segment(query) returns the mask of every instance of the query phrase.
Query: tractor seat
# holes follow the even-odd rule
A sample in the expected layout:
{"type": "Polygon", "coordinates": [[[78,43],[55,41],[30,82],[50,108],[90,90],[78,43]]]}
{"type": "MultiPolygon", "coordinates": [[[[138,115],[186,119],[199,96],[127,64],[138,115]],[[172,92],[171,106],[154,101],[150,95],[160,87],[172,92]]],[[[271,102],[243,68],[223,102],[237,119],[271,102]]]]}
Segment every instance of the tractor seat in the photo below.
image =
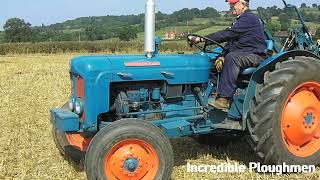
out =
{"type": "MultiPolygon", "coordinates": [[[[272,55],[274,51],[273,50],[273,45],[274,45],[272,40],[266,40],[267,50],[266,48],[265,53],[268,55],[266,56],[272,55]]],[[[253,73],[257,70],[257,67],[251,67],[243,69],[240,72],[241,75],[246,76],[244,75],[249,75],[253,73]]]]}

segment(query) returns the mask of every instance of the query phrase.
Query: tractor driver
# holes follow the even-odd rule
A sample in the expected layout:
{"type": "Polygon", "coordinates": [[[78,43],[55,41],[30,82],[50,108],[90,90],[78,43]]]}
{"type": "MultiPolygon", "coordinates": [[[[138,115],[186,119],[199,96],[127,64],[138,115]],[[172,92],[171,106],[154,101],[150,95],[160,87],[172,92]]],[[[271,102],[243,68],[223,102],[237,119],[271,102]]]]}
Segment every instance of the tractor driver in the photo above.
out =
{"type": "MultiPolygon", "coordinates": [[[[211,39],[219,43],[227,42],[225,47],[226,51],[223,56],[225,58],[218,58],[215,62],[216,71],[222,71],[221,80],[219,84],[217,98],[209,100],[209,105],[222,110],[228,110],[230,106],[230,102],[237,88],[236,83],[241,68],[255,67],[263,60],[265,55],[266,45],[263,25],[257,16],[252,13],[249,9],[249,0],[226,0],[229,4],[231,9],[231,13],[237,16],[236,20],[231,27],[221,31],[207,35],[206,37],[211,39]]],[[[195,44],[205,41],[201,38],[196,36],[189,36],[189,40],[193,41],[195,44]]]]}

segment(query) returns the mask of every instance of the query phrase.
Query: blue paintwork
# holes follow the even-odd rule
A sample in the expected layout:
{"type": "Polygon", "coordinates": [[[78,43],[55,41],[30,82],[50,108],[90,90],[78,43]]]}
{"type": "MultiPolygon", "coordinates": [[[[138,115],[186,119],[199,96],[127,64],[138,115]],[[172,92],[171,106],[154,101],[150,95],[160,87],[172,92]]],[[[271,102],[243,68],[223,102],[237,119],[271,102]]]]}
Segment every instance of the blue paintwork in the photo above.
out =
{"type": "Polygon", "coordinates": [[[123,165],[125,169],[126,170],[130,172],[134,172],[138,167],[139,163],[138,165],[138,160],[134,158],[129,158],[124,161],[124,165],[123,165]]]}
{"type": "Polygon", "coordinates": [[[305,119],[305,123],[308,125],[310,125],[312,121],[313,115],[312,113],[307,113],[307,115],[303,118],[305,119]]]}
{"type": "Polygon", "coordinates": [[[54,124],[57,129],[64,132],[67,131],[78,131],[79,129],[79,122],[80,120],[78,116],[74,113],[69,111],[65,111],[61,109],[57,108],[50,110],[51,116],[51,123],[54,124]]]}
{"type": "MultiPolygon", "coordinates": [[[[79,75],[84,79],[85,109],[85,118],[86,120],[82,125],[84,129],[97,130],[97,116],[101,113],[109,111],[109,90],[111,82],[145,81],[156,80],[166,81],[170,84],[190,84],[205,83],[207,82],[210,69],[210,60],[208,56],[199,54],[186,55],[182,55],[155,55],[152,59],[148,59],[143,55],[121,55],[99,56],[85,56],[77,57],[71,60],[71,71],[73,74],[73,83],[75,80],[75,75],[79,75]],[[124,63],[127,62],[151,62],[149,61],[160,62],[160,66],[136,67],[126,67],[124,63]],[[116,74],[119,73],[131,74],[131,77],[122,77],[116,74]],[[165,76],[160,72],[164,71],[174,74],[171,76],[165,76]],[[104,98],[104,102],[100,100],[104,98]]],[[[75,94],[75,89],[73,89],[73,94],[75,94]]]]}

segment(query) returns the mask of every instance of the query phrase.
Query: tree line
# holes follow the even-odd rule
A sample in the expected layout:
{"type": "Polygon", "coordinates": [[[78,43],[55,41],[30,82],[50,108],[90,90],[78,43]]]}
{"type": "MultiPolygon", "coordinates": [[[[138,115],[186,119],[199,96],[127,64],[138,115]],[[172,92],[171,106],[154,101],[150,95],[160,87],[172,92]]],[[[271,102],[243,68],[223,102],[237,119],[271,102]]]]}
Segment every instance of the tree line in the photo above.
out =
{"type": "MultiPolygon", "coordinates": [[[[28,42],[73,41],[87,41],[102,40],[112,38],[118,38],[123,41],[128,41],[137,38],[137,32],[144,32],[144,14],[140,14],[138,15],[108,16],[86,17],[78,18],[74,20],[70,20],[63,23],[59,23],[47,26],[43,25],[34,27],[29,23],[24,21],[23,19],[13,18],[7,20],[4,26],[4,34],[3,41],[8,43],[15,42],[28,42]]],[[[214,19],[221,19],[225,21],[231,21],[233,17],[227,14],[223,15],[213,8],[208,7],[208,8],[201,10],[197,8],[190,9],[186,8],[182,9],[171,14],[166,14],[161,12],[157,12],[156,17],[156,29],[158,30],[162,28],[185,24],[195,18],[210,18],[211,20],[209,24],[194,25],[197,27],[206,27],[215,25],[214,19]]],[[[281,9],[276,6],[265,8],[259,7],[257,10],[265,21],[268,29],[274,32],[282,30],[286,30],[291,26],[292,20],[296,19],[294,12],[286,9],[281,9]],[[272,20],[272,17],[278,17],[280,24],[272,20]]],[[[320,23],[320,13],[316,14],[308,11],[310,8],[320,10],[320,5],[312,4],[312,7],[308,7],[305,3],[302,3],[300,9],[306,21],[320,23]]],[[[320,34],[320,28],[317,33],[320,34]]]]}
{"type": "MultiPolygon", "coordinates": [[[[36,27],[32,27],[30,23],[18,18],[12,18],[7,20],[4,26],[4,42],[35,42],[58,41],[85,41],[102,40],[117,37],[124,41],[128,41],[137,38],[137,32],[143,32],[144,28],[144,14],[140,14],[138,15],[114,16],[88,17],[84,17],[52,25],[46,26],[44,25],[36,27]]],[[[157,23],[156,29],[158,29],[197,18],[220,17],[219,12],[213,8],[208,8],[201,10],[196,8],[192,9],[188,9],[186,8],[171,14],[167,14],[160,12],[156,13],[157,23]]]]}

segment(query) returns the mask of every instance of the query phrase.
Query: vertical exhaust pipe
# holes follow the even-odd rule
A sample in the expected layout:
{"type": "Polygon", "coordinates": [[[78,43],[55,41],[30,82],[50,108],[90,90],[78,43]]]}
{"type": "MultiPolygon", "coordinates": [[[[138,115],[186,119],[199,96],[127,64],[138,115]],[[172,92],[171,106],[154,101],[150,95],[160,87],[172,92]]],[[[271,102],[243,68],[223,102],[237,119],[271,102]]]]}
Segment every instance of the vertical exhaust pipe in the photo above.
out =
{"type": "Polygon", "coordinates": [[[155,50],[155,0],[146,0],[145,11],[145,27],[144,48],[145,54],[147,58],[151,58],[154,54],[155,50]]]}

